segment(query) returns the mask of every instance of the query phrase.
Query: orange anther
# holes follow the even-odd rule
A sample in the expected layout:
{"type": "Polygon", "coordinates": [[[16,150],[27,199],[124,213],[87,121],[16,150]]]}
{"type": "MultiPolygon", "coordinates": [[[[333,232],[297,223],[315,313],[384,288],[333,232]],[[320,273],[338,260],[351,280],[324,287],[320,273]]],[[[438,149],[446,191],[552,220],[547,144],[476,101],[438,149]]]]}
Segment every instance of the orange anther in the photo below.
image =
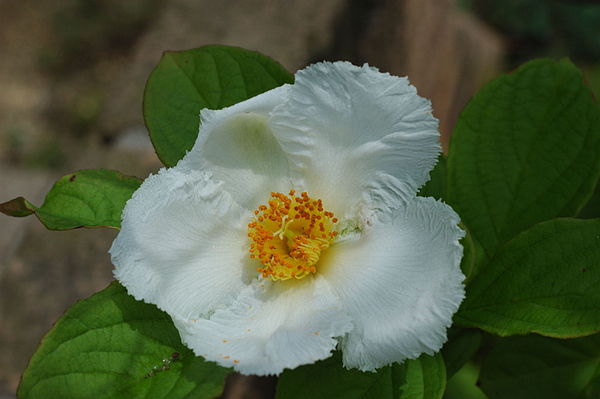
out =
{"type": "Polygon", "coordinates": [[[248,225],[248,236],[250,240],[249,251],[251,259],[255,259],[262,264],[256,270],[264,278],[274,280],[286,280],[292,278],[301,279],[309,273],[316,273],[321,252],[329,247],[330,243],[338,232],[331,231],[331,224],[328,220],[333,217],[333,213],[323,210],[322,200],[312,200],[306,191],[296,196],[296,191],[291,189],[288,196],[282,193],[272,192],[271,196],[266,205],[259,205],[254,212],[255,216],[248,225]]]}

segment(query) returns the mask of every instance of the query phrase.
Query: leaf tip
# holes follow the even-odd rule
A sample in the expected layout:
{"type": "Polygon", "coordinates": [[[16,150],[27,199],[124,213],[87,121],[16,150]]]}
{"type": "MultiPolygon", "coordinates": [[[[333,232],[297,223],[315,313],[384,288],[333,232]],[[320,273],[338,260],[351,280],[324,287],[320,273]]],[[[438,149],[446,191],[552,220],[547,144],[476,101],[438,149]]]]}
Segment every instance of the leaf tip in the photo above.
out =
{"type": "Polygon", "coordinates": [[[28,216],[34,213],[36,209],[32,204],[27,201],[23,196],[18,197],[3,203],[0,203],[0,212],[1,212],[9,216],[18,217],[23,217],[28,216]]]}

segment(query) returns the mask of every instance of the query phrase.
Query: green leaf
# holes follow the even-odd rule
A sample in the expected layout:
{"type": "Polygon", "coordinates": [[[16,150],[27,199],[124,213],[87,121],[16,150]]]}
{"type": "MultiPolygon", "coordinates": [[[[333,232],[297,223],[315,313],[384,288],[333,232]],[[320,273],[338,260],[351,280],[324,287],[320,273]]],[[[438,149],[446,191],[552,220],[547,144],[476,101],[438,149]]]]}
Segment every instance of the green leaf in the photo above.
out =
{"type": "Polygon", "coordinates": [[[462,329],[453,327],[448,330],[448,340],[442,349],[443,358],[445,363],[445,367],[448,380],[467,363],[480,347],[482,339],[482,334],[479,330],[471,329],[462,329]]]}
{"type": "Polygon", "coordinates": [[[443,399],[487,399],[486,395],[484,394],[476,384],[479,376],[479,368],[472,362],[467,362],[451,379],[450,377],[447,383],[447,387],[443,399]]]}
{"type": "Polygon", "coordinates": [[[428,197],[432,197],[441,200],[445,199],[446,193],[446,187],[447,161],[445,156],[439,155],[437,163],[433,169],[430,173],[430,179],[420,190],[418,194],[419,196],[428,197]]]}
{"type": "Polygon", "coordinates": [[[276,399],[300,399],[307,398],[320,399],[341,398],[350,399],[359,398],[363,399],[372,398],[393,398],[398,386],[394,379],[399,373],[397,365],[384,368],[375,373],[361,372],[355,369],[347,370],[341,364],[341,355],[337,352],[331,357],[311,365],[305,365],[292,370],[286,370],[279,378],[276,395],[276,399]]]}
{"type": "Polygon", "coordinates": [[[471,100],[462,113],[453,134],[448,160],[448,201],[459,214],[476,241],[481,245],[487,258],[491,259],[498,249],[517,234],[539,222],[561,216],[575,216],[590,197],[600,174],[600,108],[583,82],[581,74],[569,61],[536,60],[525,64],[512,74],[501,76],[487,85],[471,100]]]}
{"type": "Polygon", "coordinates": [[[125,176],[116,171],[100,169],[102,170],[83,170],[64,176],[56,182],[46,197],[42,206],[38,208],[21,196],[0,205],[0,211],[10,216],[20,217],[35,214],[38,218],[49,230],[64,230],[82,227],[103,227],[120,228],[121,222],[121,214],[125,204],[142,182],[138,177],[125,176]]]}
{"type": "Polygon", "coordinates": [[[212,45],[190,50],[177,52],[166,52],[148,79],[144,95],[144,116],[156,153],[166,166],[174,166],[192,147],[198,134],[200,110],[204,108],[219,109],[230,106],[287,83],[293,83],[294,77],[279,64],[270,58],[259,53],[239,48],[217,45],[212,45]]]}
{"type": "Polygon", "coordinates": [[[463,247],[463,257],[461,261],[461,270],[465,276],[464,284],[467,286],[477,273],[480,261],[478,255],[482,252],[481,248],[478,249],[469,231],[465,226],[461,224],[460,227],[464,230],[466,234],[460,241],[463,247]]]}
{"type": "Polygon", "coordinates": [[[400,395],[394,398],[403,399],[438,399],[442,398],[446,385],[446,372],[444,362],[442,355],[438,353],[434,356],[423,355],[417,359],[406,361],[401,369],[401,378],[400,395]]]}
{"type": "Polygon", "coordinates": [[[402,365],[396,364],[382,368],[376,372],[361,372],[355,369],[348,370],[342,367],[340,354],[336,353],[331,357],[312,365],[302,366],[296,369],[285,371],[279,379],[276,398],[281,399],[330,399],[334,398],[355,399],[438,399],[442,397],[446,382],[446,376],[443,359],[439,353],[434,356],[422,355],[419,359],[405,361],[402,365]]]}
{"type": "Polygon", "coordinates": [[[480,328],[502,336],[533,333],[562,338],[588,335],[600,331],[600,220],[557,219],[541,223],[518,236],[503,248],[486,268],[485,273],[481,273],[467,286],[466,297],[454,319],[458,325],[480,328]]]}
{"type": "Polygon", "coordinates": [[[592,196],[586,204],[584,208],[579,212],[578,217],[587,219],[592,218],[600,218],[600,184],[597,184],[592,196]]]}
{"type": "Polygon", "coordinates": [[[230,371],[197,357],[181,343],[178,333],[168,315],[149,304],[137,301],[118,283],[114,282],[108,288],[72,306],[44,338],[24,373],[18,391],[19,398],[26,399],[45,398],[78,399],[121,398],[125,399],[146,398],[213,398],[221,392],[225,376],[230,371]]]}
{"type": "Polygon", "coordinates": [[[501,340],[492,350],[484,361],[480,377],[481,387],[490,399],[594,399],[598,398],[600,382],[600,334],[589,337],[569,340],[558,340],[535,336],[517,337],[501,340]]]}
{"type": "Polygon", "coordinates": [[[600,64],[597,64],[588,66],[583,69],[585,82],[587,82],[595,96],[596,99],[600,98],[600,64]]]}

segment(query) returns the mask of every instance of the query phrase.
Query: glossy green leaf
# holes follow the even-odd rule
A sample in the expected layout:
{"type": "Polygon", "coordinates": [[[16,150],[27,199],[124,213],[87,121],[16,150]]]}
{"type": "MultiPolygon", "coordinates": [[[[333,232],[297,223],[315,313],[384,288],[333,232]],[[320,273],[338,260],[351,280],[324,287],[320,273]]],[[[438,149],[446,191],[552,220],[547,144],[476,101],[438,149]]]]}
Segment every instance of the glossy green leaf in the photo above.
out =
{"type": "Polygon", "coordinates": [[[466,364],[480,347],[482,339],[482,335],[481,331],[474,329],[464,329],[452,327],[448,331],[448,339],[441,351],[444,359],[447,376],[448,380],[466,364]]]}
{"type": "Polygon", "coordinates": [[[531,335],[533,336],[517,337],[503,340],[493,348],[483,363],[480,377],[481,387],[490,399],[598,399],[600,392],[600,335],[570,340],[559,340],[531,335]]]}
{"type": "Polygon", "coordinates": [[[383,368],[375,372],[361,372],[355,369],[349,370],[342,367],[340,353],[335,353],[332,357],[312,365],[308,365],[284,372],[280,377],[277,388],[277,399],[331,399],[335,398],[354,399],[428,399],[441,398],[445,389],[446,377],[444,362],[440,354],[433,356],[422,355],[419,359],[407,361],[401,365],[397,364],[383,368]]]}
{"type": "Polygon", "coordinates": [[[19,398],[24,399],[48,398],[75,399],[121,398],[125,399],[146,398],[207,398],[214,398],[221,392],[225,376],[230,371],[197,357],[180,342],[179,335],[169,316],[152,305],[137,301],[129,295],[119,283],[115,282],[104,290],[76,304],[68,310],[45,337],[24,373],[18,391],[19,398]]]}
{"type": "Polygon", "coordinates": [[[503,336],[533,332],[554,337],[574,337],[588,335],[600,331],[600,219],[586,220],[564,218],[541,223],[518,236],[503,248],[486,268],[484,273],[480,273],[467,287],[466,297],[454,319],[459,326],[476,327],[503,336]]]}
{"type": "Polygon", "coordinates": [[[498,249],[517,234],[539,222],[561,216],[575,216],[590,197],[600,174],[600,108],[583,82],[581,73],[568,61],[535,60],[524,65],[512,74],[501,76],[487,85],[471,100],[462,113],[453,134],[448,160],[448,180],[447,193],[448,201],[459,214],[476,241],[481,245],[487,258],[491,259],[498,249]]]}
{"type": "Polygon", "coordinates": [[[141,183],[140,179],[136,177],[126,176],[116,171],[100,169],[101,170],[83,170],[64,176],[56,182],[46,197],[42,206],[38,208],[22,197],[0,204],[0,211],[10,216],[21,217],[33,214],[50,230],[64,230],[82,227],[105,227],[120,228],[122,211],[126,203],[141,183]]]}
{"type": "Polygon", "coordinates": [[[176,52],[166,52],[148,79],[144,95],[144,116],[156,153],[166,166],[174,166],[194,144],[199,130],[199,116],[201,108],[218,109],[230,106],[287,83],[293,83],[293,76],[279,64],[270,58],[259,53],[239,48],[219,45],[212,45],[191,50],[176,52]]]}

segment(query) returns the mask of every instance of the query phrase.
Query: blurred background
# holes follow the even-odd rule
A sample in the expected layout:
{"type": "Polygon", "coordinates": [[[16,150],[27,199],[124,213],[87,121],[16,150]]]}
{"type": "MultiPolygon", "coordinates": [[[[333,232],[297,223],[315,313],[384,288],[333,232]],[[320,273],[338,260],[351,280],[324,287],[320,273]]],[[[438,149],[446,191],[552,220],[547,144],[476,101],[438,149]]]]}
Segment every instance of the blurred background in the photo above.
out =
{"type": "MultiPolygon", "coordinates": [[[[459,112],[475,91],[496,75],[534,57],[569,57],[579,66],[598,95],[600,86],[600,5],[597,1],[523,0],[246,0],[61,0],[0,0],[0,203],[22,195],[39,206],[49,188],[61,175],[83,168],[108,168],[143,177],[161,167],[148,140],[141,110],[145,80],[165,50],[182,50],[209,44],[228,44],[256,50],[279,60],[291,73],[316,60],[348,60],[358,64],[366,62],[394,75],[407,75],[422,96],[430,98],[443,135],[442,141],[445,148],[459,112]]],[[[13,398],[20,374],[44,333],[69,305],[105,287],[111,279],[111,264],[107,252],[116,232],[103,230],[46,231],[34,217],[16,219],[0,216],[0,399],[13,398]]],[[[229,394],[244,398],[243,387],[229,394]]]]}

